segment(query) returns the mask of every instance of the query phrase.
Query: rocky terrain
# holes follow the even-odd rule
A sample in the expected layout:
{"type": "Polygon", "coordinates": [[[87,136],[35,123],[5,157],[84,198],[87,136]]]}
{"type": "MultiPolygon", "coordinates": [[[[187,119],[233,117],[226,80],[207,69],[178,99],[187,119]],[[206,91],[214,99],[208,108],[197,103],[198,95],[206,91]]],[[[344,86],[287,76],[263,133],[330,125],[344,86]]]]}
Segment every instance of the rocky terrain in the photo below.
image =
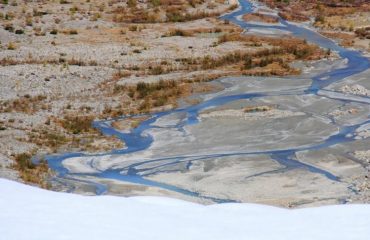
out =
{"type": "MultiPolygon", "coordinates": [[[[17,174],[10,169],[12,168],[22,172],[21,179],[41,184],[44,176],[31,161],[30,156],[56,152],[64,152],[74,150],[95,152],[124,147],[124,143],[112,137],[106,137],[91,127],[93,119],[108,118],[128,114],[166,109],[176,106],[176,99],[197,92],[211,91],[214,87],[204,82],[226,75],[253,74],[274,74],[285,75],[295,72],[284,63],[294,60],[295,56],[284,50],[290,48],[289,44],[283,47],[284,54],[279,53],[282,57],[270,59],[266,62],[265,57],[277,53],[266,50],[282,45],[278,42],[266,39],[240,38],[241,28],[216,18],[221,14],[235,8],[235,5],[222,2],[204,1],[180,1],[176,2],[157,1],[130,1],[76,1],[72,2],[64,1],[57,2],[45,1],[31,2],[15,1],[1,3],[0,54],[0,80],[2,85],[0,93],[0,116],[1,168],[2,176],[15,178],[17,174]],[[248,56],[261,56],[244,66],[244,58],[248,56]],[[19,158],[21,163],[12,163],[19,158]],[[31,166],[24,169],[24,164],[31,166]],[[168,92],[165,88],[173,89],[168,92]]],[[[291,39],[293,44],[314,50],[302,57],[317,55],[313,58],[320,58],[320,51],[301,41],[291,39]]]]}
{"type": "Polygon", "coordinates": [[[363,50],[369,50],[370,46],[369,30],[370,24],[370,4],[367,0],[349,1],[342,1],[338,0],[328,1],[317,0],[313,1],[298,1],[294,0],[288,1],[262,0],[262,2],[273,8],[278,10],[280,16],[290,21],[305,22],[311,22],[324,35],[337,40],[342,45],[346,47],[352,47],[363,50]]]}
{"type": "MultiPolygon", "coordinates": [[[[57,3],[50,1],[27,2],[21,1],[4,2],[0,4],[1,9],[0,16],[1,25],[0,32],[0,75],[1,87],[0,96],[1,172],[3,177],[17,178],[17,173],[10,169],[23,169],[19,163],[12,162],[25,153],[29,155],[76,150],[97,151],[123,147],[122,142],[110,137],[105,137],[91,127],[92,121],[98,118],[137,111],[141,103],[132,100],[122,86],[128,82],[150,81],[150,77],[158,77],[165,73],[184,71],[179,60],[189,58],[196,58],[212,52],[213,57],[225,55],[240,47],[241,43],[227,43],[222,47],[214,46],[214,51],[209,51],[219,34],[238,31],[234,26],[227,25],[213,17],[233,7],[222,3],[185,2],[169,3],[153,2],[149,3],[112,1],[108,3],[104,1],[76,1],[72,2],[64,1],[57,3]],[[159,12],[160,20],[149,21],[145,24],[123,15],[121,11],[128,6],[129,10],[125,14],[151,9],[159,12]],[[189,17],[194,17],[185,22],[167,19],[163,16],[168,10],[176,14],[181,10],[177,8],[189,10],[189,17]],[[182,28],[203,36],[177,36],[176,31],[182,32],[182,28]],[[205,9],[198,13],[193,9],[205,9]]],[[[230,72],[229,70],[203,72],[194,70],[194,74],[187,78],[192,81],[211,78],[230,72]]],[[[30,178],[21,174],[23,180],[39,183],[43,177],[30,178]]],[[[182,79],[183,75],[170,76],[171,80],[182,79]]],[[[167,99],[156,105],[160,106],[167,104],[167,99]]],[[[34,171],[27,171],[27,175],[35,175],[34,171]]],[[[28,158],[26,163],[35,168],[28,158]]]]}
{"type": "MultiPolygon", "coordinates": [[[[360,1],[347,5],[310,1],[300,6],[295,0],[285,4],[262,0],[267,6],[254,2],[254,12],[243,13],[233,18],[219,18],[223,14],[243,9],[232,1],[97,1],[42,1],[34,2],[14,1],[1,3],[0,28],[0,145],[0,177],[15,179],[55,190],[86,194],[143,195],[169,196],[207,204],[217,202],[255,202],[287,207],[293,207],[369,201],[368,165],[369,157],[367,145],[370,134],[369,124],[363,121],[368,117],[369,94],[368,71],[346,75],[338,71],[352,62],[341,55],[345,50],[318,46],[305,39],[296,37],[290,26],[306,29],[310,22],[328,37],[352,35],[353,45],[340,44],[366,49],[368,3],[360,1]],[[328,24],[338,16],[348,19],[361,18],[352,29],[328,24]],[[292,21],[311,21],[294,25],[284,25],[280,18],[292,21]],[[344,76],[332,82],[331,72],[344,76]],[[298,14],[294,16],[286,15],[293,11],[298,14]],[[238,21],[251,25],[242,26],[238,21]],[[313,20],[306,16],[317,16],[313,20]]],[[[334,46],[330,41],[322,46],[334,46]]]]}

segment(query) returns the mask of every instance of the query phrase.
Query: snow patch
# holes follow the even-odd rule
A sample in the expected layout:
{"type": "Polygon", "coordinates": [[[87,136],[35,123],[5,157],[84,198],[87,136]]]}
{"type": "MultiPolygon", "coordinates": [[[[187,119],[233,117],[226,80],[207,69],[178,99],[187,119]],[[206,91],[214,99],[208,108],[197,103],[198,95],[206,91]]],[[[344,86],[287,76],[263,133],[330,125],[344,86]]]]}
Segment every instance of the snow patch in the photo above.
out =
{"type": "Polygon", "coordinates": [[[223,239],[280,240],[328,240],[332,239],[341,240],[361,240],[369,239],[370,233],[370,205],[347,205],[291,210],[253,204],[224,204],[205,206],[173,199],[154,197],[134,197],[128,198],[109,196],[92,197],[63,193],[51,192],[0,178],[0,239],[13,240],[64,240],[68,239],[91,240],[105,239],[114,240],[146,239],[177,240],[185,239],[189,240],[206,239],[219,240],[223,239]]]}

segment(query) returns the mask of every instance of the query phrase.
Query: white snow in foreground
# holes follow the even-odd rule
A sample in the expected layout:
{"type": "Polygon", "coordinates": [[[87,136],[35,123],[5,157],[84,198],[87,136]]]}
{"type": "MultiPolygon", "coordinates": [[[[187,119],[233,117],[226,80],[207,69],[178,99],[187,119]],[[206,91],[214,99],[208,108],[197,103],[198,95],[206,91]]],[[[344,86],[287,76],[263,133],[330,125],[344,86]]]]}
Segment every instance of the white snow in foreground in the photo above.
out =
{"type": "Polygon", "coordinates": [[[209,240],[225,239],[266,240],[299,240],[303,239],[316,240],[342,240],[370,239],[370,205],[348,205],[292,210],[288,210],[267,206],[251,204],[226,204],[205,206],[173,199],[154,197],[137,197],[127,198],[110,196],[90,197],[71,194],[51,192],[2,179],[0,179],[0,240],[57,240],[61,239],[92,240],[113,240],[148,239],[153,240],[160,239],[179,240],[183,239],[192,240],[200,239],[209,240]]]}

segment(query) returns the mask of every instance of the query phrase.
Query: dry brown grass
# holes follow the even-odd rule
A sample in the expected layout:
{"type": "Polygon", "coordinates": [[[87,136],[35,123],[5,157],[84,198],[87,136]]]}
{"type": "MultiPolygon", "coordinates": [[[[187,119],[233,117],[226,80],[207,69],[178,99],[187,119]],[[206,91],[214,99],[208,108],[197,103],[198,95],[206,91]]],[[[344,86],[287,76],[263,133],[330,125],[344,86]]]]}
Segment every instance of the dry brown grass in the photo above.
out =
{"type": "Polygon", "coordinates": [[[22,112],[28,114],[32,114],[40,110],[41,109],[46,109],[49,107],[44,103],[43,103],[47,98],[46,96],[42,95],[34,96],[26,95],[17,99],[3,102],[0,106],[0,112],[22,112]]]}
{"type": "Polygon", "coordinates": [[[276,38],[256,36],[248,36],[237,34],[227,34],[229,35],[224,35],[219,38],[219,43],[230,41],[241,41],[253,46],[261,46],[262,44],[266,44],[272,46],[274,50],[261,50],[263,53],[267,51],[272,51],[269,53],[274,55],[279,54],[290,54],[294,55],[295,59],[308,60],[317,60],[321,58],[325,55],[325,52],[317,46],[312,44],[308,44],[305,40],[289,37],[283,38],[276,38]]]}
{"type": "Polygon", "coordinates": [[[269,111],[273,109],[271,106],[265,105],[261,105],[263,106],[255,106],[245,107],[244,110],[245,113],[258,112],[264,112],[269,111]]]}
{"type": "Polygon", "coordinates": [[[28,183],[38,184],[40,186],[44,188],[48,188],[49,186],[46,181],[46,179],[49,173],[49,170],[47,162],[42,160],[38,164],[34,164],[32,161],[32,154],[28,153],[22,153],[14,156],[15,163],[13,166],[19,173],[19,175],[23,181],[27,182],[28,183]]]}
{"type": "Polygon", "coordinates": [[[275,0],[261,0],[269,6],[273,8],[278,8],[280,12],[280,16],[287,20],[294,21],[307,21],[310,17],[314,16],[320,23],[323,18],[333,16],[345,16],[350,14],[369,11],[370,5],[367,0],[349,1],[333,0],[329,1],[321,0],[304,1],[296,0],[285,1],[275,0]]]}
{"type": "Polygon", "coordinates": [[[266,15],[259,13],[249,13],[251,14],[247,14],[243,15],[243,20],[248,21],[257,21],[269,23],[276,23],[280,20],[278,18],[274,16],[266,15]]]}
{"type": "Polygon", "coordinates": [[[328,32],[322,31],[320,33],[330,38],[336,39],[340,41],[340,45],[346,47],[352,47],[354,44],[355,39],[355,35],[347,33],[332,32],[328,32]]]}
{"type": "Polygon", "coordinates": [[[111,19],[115,22],[138,23],[147,23],[170,22],[183,22],[196,20],[204,18],[215,17],[220,15],[228,11],[235,9],[238,6],[234,5],[229,6],[226,10],[222,11],[210,11],[215,4],[208,5],[208,11],[203,10],[193,11],[192,12],[188,11],[189,8],[193,8],[202,3],[194,0],[188,1],[166,1],[162,0],[160,1],[154,1],[145,8],[135,8],[137,7],[129,8],[120,6],[112,10],[113,15],[111,19]]]}

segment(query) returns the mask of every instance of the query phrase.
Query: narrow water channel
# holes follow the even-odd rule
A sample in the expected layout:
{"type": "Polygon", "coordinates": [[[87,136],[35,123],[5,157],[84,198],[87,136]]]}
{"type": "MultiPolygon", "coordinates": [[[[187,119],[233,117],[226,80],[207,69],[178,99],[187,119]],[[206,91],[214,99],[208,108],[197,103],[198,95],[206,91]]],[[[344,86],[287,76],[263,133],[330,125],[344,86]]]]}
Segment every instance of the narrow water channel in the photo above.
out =
{"type": "MultiPolygon", "coordinates": [[[[305,39],[324,48],[338,52],[340,57],[347,60],[346,66],[317,75],[312,78],[312,84],[302,91],[289,93],[276,91],[259,93],[249,93],[217,97],[212,98],[195,105],[154,114],[150,118],[128,133],[123,133],[111,127],[110,121],[95,121],[94,126],[106,135],[113,135],[125,142],[127,148],[99,154],[89,155],[82,153],[68,153],[60,155],[51,155],[46,157],[50,167],[58,173],[58,181],[73,179],[77,181],[84,176],[91,176],[103,179],[109,179],[155,187],[194,197],[208,199],[216,203],[233,202],[233,199],[223,199],[207,196],[171,185],[150,180],[145,177],[144,170],[138,168],[153,161],[158,164],[152,169],[145,168],[145,171],[159,169],[159,167],[184,162],[190,167],[193,161],[199,161],[222,156],[253,155],[263,154],[268,155],[284,167],[281,171],[300,168],[312,172],[320,174],[333,181],[341,181],[338,177],[333,174],[322,169],[299,162],[295,158],[297,151],[315,150],[329,147],[339,143],[355,141],[354,137],[348,137],[358,128],[365,124],[370,124],[369,118],[362,123],[351,126],[341,126],[339,132],[318,143],[290,149],[279,149],[264,151],[223,153],[200,155],[193,153],[192,155],[153,159],[133,164],[123,169],[111,169],[91,174],[78,174],[70,173],[61,163],[68,158],[87,156],[95,157],[109,155],[123,155],[142,151],[149,148],[153,142],[152,136],[143,133],[149,129],[157,128],[152,123],[165,116],[175,113],[186,113],[186,120],[178,123],[176,127],[180,129],[192,124],[198,124],[198,113],[203,110],[212,106],[217,107],[237,100],[262,98],[268,96],[279,96],[283,94],[302,95],[320,95],[320,90],[347,77],[363,72],[370,67],[369,59],[363,56],[360,52],[346,49],[339,46],[333,41],[322,36],[311,29],[290,23],[281,19],[279,25],[258,25],[250,24],[241,20],[240,16],[253,11],[253,5],[250,1],[241,0],[239,9],[221,17],[234,23],[247,30],[254,27],[270,29],[277,29],[290,32],[293,36],[305,39]]],[[[96,187],[96,194],[104,194],[107,190],[104,184],[88,182],[96,187]]],[[[347,99],[336,99],[345,102],[351,102],[347,99]]]]}

